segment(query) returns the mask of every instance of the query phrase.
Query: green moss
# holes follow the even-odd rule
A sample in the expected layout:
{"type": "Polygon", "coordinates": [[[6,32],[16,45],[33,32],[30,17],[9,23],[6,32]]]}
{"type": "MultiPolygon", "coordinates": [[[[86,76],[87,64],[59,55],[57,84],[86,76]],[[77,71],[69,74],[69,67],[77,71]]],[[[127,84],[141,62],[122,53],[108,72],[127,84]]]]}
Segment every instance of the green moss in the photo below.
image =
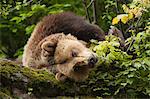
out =
{"type": "Polygon", "coordinates": [[[6,62],[4,61],[0,63],[0,75],[1,75],[5,76],[10,77],[10,75],[17,73],[20,69],[20,67],[14,63],[12,62],[6,62]]]}
{"type": "Polygon", "coordinates": [[[0,99],[12,99],[11,94],[11,93],[8,89],[10,88],[2,88],[1,86],[0,91],[0,99]]]}
{"type": "MultiPolygon", "coordinates": [[[[60,82],[55,79],[55,75],[46,69],[35,69],[28,67],[19,66],[16,64],[12,62],[4,62],[0,63],[0,75],[2,75],[2,79],[4,79],[0,82],[2,83],[2,87],[9,88],[13,87],[18,89],[21,90],[26,93],[30,93],[35,95],[39,97],[42,96],[56,96],[61,94],[62,93],[70,93],[68,94],[75,93],[76,91],[76,86],[73,81],[60,82]],[[31,89],[33,90],[30,90],[31,89]]],[[[13,91],[11,88],[10,91],[13,95],[13,91]]]]}
{"type": "Polygon", "coordinates": [[[35,69],[28,67],[23,67],[19,66],[16,64],[10,61],[0,61],[1,62],[0,65],[0,74],[4,74],[2,75],[5,76],[10,77],[10,75],[15,75],[13,74],[19,73],[21,72],[23,76],[25,76],[31,80],[48,81],[51,81],[56,84],[59,83],[55,78],[55,75],[52,73],[51,73],[46,69],[41,70],[35,69]]]}
{"type": "Polygon", "coordinates": [[[0,93],[0,99],[12,99],[12,97],[11,97],[5,93],[1,92],[0,93]]]}
{"type": "Polygon", "coordinates": [[[22,68],[21,73],[22,71],[23,75],[29,78],[31,79],[29,80],[35,81],[33,80],[44,81],[51,81],[55,84],[59,83],[58,82],[55,78],[54,74],[51,73],[47,71],[49,70],[44,69],[46,70],[39,70],[27,67],[23,67],[25,68],[22,68]]]}

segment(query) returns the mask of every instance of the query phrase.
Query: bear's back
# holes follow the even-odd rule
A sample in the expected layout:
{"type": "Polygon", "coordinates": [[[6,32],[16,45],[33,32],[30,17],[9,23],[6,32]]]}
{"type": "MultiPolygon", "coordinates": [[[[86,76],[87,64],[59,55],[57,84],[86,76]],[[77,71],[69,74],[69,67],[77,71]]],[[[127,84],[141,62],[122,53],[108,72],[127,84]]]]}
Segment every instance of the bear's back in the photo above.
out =
{"type": "Polygon", "coordinates": [[[105,35],[102,29],[94,25],[90,24],[83,19],[82,17],[78,16],[77,17],[74,13],[68,12],[64,12],[64,13],[49,15],[43,18],[37,25],[34,30],[34,31],[31,36],[31,39],[34,39],[29,41],[33,44],[36,43],[35,46],[39,42],[44,38],[52,34],[59,33],[63,32],[65,34],[69,34],[69,33],[73,35],[79,39],[81,40],[88,41],[91,39],[104,40],[104,37],[105,35]]]}
{"type": "Polygon", "coordinates": [[[43,18],[36,26],[24,49],[24,53],[23,60],[25,61],[29,58],[27,57],[32,57],[32,54],[35,53],[35,50],[40,41],[46,37],[52,34],[60,33],[69,34],[69,33],[76,37],[80,40],[89,41],[91,39],[104,40],[105,36],[104,38],[105,35],[102,29],[85,21],[82,17],[78,16],[77,16],[73,13],[69,12],[65,12],[57,14],[49,15],[43,18]]]}

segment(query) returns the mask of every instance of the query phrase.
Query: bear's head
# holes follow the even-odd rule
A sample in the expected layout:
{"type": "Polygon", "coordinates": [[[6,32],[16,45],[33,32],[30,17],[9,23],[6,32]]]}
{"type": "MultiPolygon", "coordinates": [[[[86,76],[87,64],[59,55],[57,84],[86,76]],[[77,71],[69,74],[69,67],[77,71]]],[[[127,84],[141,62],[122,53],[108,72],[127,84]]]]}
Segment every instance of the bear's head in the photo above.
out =
{"type": "Polygon", "coordinates": [[[57,46],[55,50],[54,57],[55,62],[57,65],[56,69],[57,67],[58,73],[56,74],[56,78],[59,80],[64,80],[66,78],[70,78],[76,81],[81,81],[85,80],[88,76],[89,72],[94,66],[97,62],[98,60],[96,54],[91,51],[91,50],[86,47],[86,43],[82,41],[78,40],[73,36],[69,35],[67,35],[64,39],[60,39],[57,44],[57,46]]]}
{"type": "Polygon", "coordinates": [[[86,79],[88,77],[89,71],[93,68],[97,61],[98,60],[96,54],[92,52],[89,48],[86,47],[86,42],[79,40],[75,37],[71,35],[70,34],[66,35],[62,33],[57,33],[59,34],[54,34],[49,36],[42,40],[40,44],[41,48],[41,59],[45,66],[51,67],[49,69],[54,66],[49,66],[52,65],[53,65],[53,60],[56,67],[56,79],[62,81],[63,81],[67,78],[70,78],[76,81],[82,81],[86,79]]]}

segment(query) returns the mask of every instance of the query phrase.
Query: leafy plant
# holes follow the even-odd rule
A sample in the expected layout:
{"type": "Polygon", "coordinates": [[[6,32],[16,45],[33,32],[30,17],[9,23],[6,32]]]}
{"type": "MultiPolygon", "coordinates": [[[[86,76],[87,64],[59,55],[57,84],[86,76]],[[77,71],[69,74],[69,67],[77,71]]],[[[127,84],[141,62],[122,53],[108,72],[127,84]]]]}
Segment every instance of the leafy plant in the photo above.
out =
{"type": "Polygon", "coordinates": [[[23,51],[18,49],[22,49],[28,39],[34,28],[36,23],[44,16],[48,15],[46,14],[58,13],[68,9],[70,6],[70,4],[55,4],[51,6],[47,7],[46,5],[39,2],[38,5],[36,2],[28,1],[24,0],[23,2],[16,1],[12,3],[13,2],[9,2],[9,4],[7,1],[3,0],[4,1],[0,3],[4,4],[0,6],[0,10],[1,14],[0,19],[1,17],[0,28],[0,54],[2,54],[7,58],[11,58],[13,59],[18,57],[18,55],[23,55],[21,54],[16,54],[16,52],[23,53],[18,51],[23,51]]]}
{"type": "Polygon", "coordinates": [[[92,43],[91,47],[97,54],[99,58],[99,61],[96,68],[91,74],[90,79],[88,84],[94,93],[101,96],[114,96],[119,97],[120,94],[122,98],[123,97],[126,96],[131,98],[131,97],[135,98],[136,97],[146,97],[150,96],[150,69],[150,61],[149,63],[150,57],[150,52],[149,54],[150,49],[149,47],[144,45],[149,45],[150,41],[150,37],[149,30],[145,30],[137,35],[135,38],[135,43],[132,45],[131,50],[133,50],[132,53],[129,54],[123,51],[119,48],[120,44],[119,43],[119,38],[112,35],[108,35],[106,38],[106,41],[102,41],[98,42],[96,41],[92,41],[92,43]],[[140,47],[139,45],[137,48],[137,44],[138,46],[140,41],[140,47]],[[142,36],[138,36],[142,34],[142,36]]]}
{"type": "MultiPolygon", "coordinates": [[[[117,97],[138,98],[140,97],[145,98],[150,97],[150,44],[150,23],[146,21],[145,26],[145,27],[138,22],[143,22],[142,16],[144,18],[146,12],[144,12],[140,10],[140,11],[134,6],[133,5],[137,5],[142,8],[143,7],[139,0],[138,4],[134,2],[130,4],[128,4],[133,6],[133,10],[137,9],[136,13],[130,12],[126,14],[120,14],[116,17],[113,19],[112,24],[120,25],[120,21],[124,23],[125,27],[129,26],[129,28],[123,28],[126,33],[130,33],[130,37],[126,39],[125,43],[126,47],[126,51],[122,51],[120,48],[120,38],[113,36],[115,35],[110,35],[106,36],[106,41],[98,41],[100,42],[93,40],[91,42],[91,49],[96,52],[99,58],[99,61],[95,70],[91,73],[88,85],[87,87],[92,89],[90,91],[99,96],[113,96],[119,98],[117,97]],[[135,14],[130,16],[130,13],[135,14]],[[139,28],[143,28],[140,31],[139,28]],[[137,17],[141,17],[137,19],[136,20],[137,17]],[[132,23],[129,22],[132,20],[132,23]]],[[[144,7],[146,11],[150,7],[144,7]]],[[[127,11],[127,8],[123,8],[126,9],[127,11]]]]}

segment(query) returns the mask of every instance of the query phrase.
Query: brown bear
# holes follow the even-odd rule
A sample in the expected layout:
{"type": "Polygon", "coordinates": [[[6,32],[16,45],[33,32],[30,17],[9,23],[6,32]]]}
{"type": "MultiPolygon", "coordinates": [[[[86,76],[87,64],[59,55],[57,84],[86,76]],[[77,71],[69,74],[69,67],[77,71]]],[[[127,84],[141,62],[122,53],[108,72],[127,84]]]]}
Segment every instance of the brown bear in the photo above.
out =
{"type": "Polygon", "coordinates": [[[94,66],[97,61],[97,58],[95,54],[91,50],[86,47],[85,42],[78,40],[73,36],[69,34],[67,35],[62,34],[64,33],[56,33],[58,34],[53,34],[49,36],[44,38],[36,47],[37,48],[31,51],[29,51],[30,47],[29,49],[28,47],[28,52],[25,47],[24,57],[23,55],[24,60],[23,61],[23,65],[32,67],[37,68],[41,68],[45,67],[49,69],[51,71],[56,73],[56,79],[62,81],[63,81],[67,78],[71,78],[75,80],[76,81],[81,81],[87,78],[89,72],[94,66]],[[51,66],[54,65],[56,66],[51,66]]]}
{"type": "Polygon", "coordinates": [[[53,69],[52,65],[56,65],[56,74],[56,78],[59,80],[63,80],[67,78],[68,77],[73,79],[76,81],[80,81],[85,79],[88,75],[90,68],[94,66],[97,61],[97,59],[94,53],[87,48],[83,42],[79,40],[89,41],[91,39],[104,40],[104,34],[102,30],[96,26],[88,23],[81,17],[77,16],[70,12],[64,12],[66,13],[62,13],[53,15],[49,15],[45,17],[44,17],[42,21],[38,23],[30,37],[24,49],[23,60],[23,65],[26,66],[30,66],[36,68],[40,68],[47,67],[51,69],[53,69]]]}

